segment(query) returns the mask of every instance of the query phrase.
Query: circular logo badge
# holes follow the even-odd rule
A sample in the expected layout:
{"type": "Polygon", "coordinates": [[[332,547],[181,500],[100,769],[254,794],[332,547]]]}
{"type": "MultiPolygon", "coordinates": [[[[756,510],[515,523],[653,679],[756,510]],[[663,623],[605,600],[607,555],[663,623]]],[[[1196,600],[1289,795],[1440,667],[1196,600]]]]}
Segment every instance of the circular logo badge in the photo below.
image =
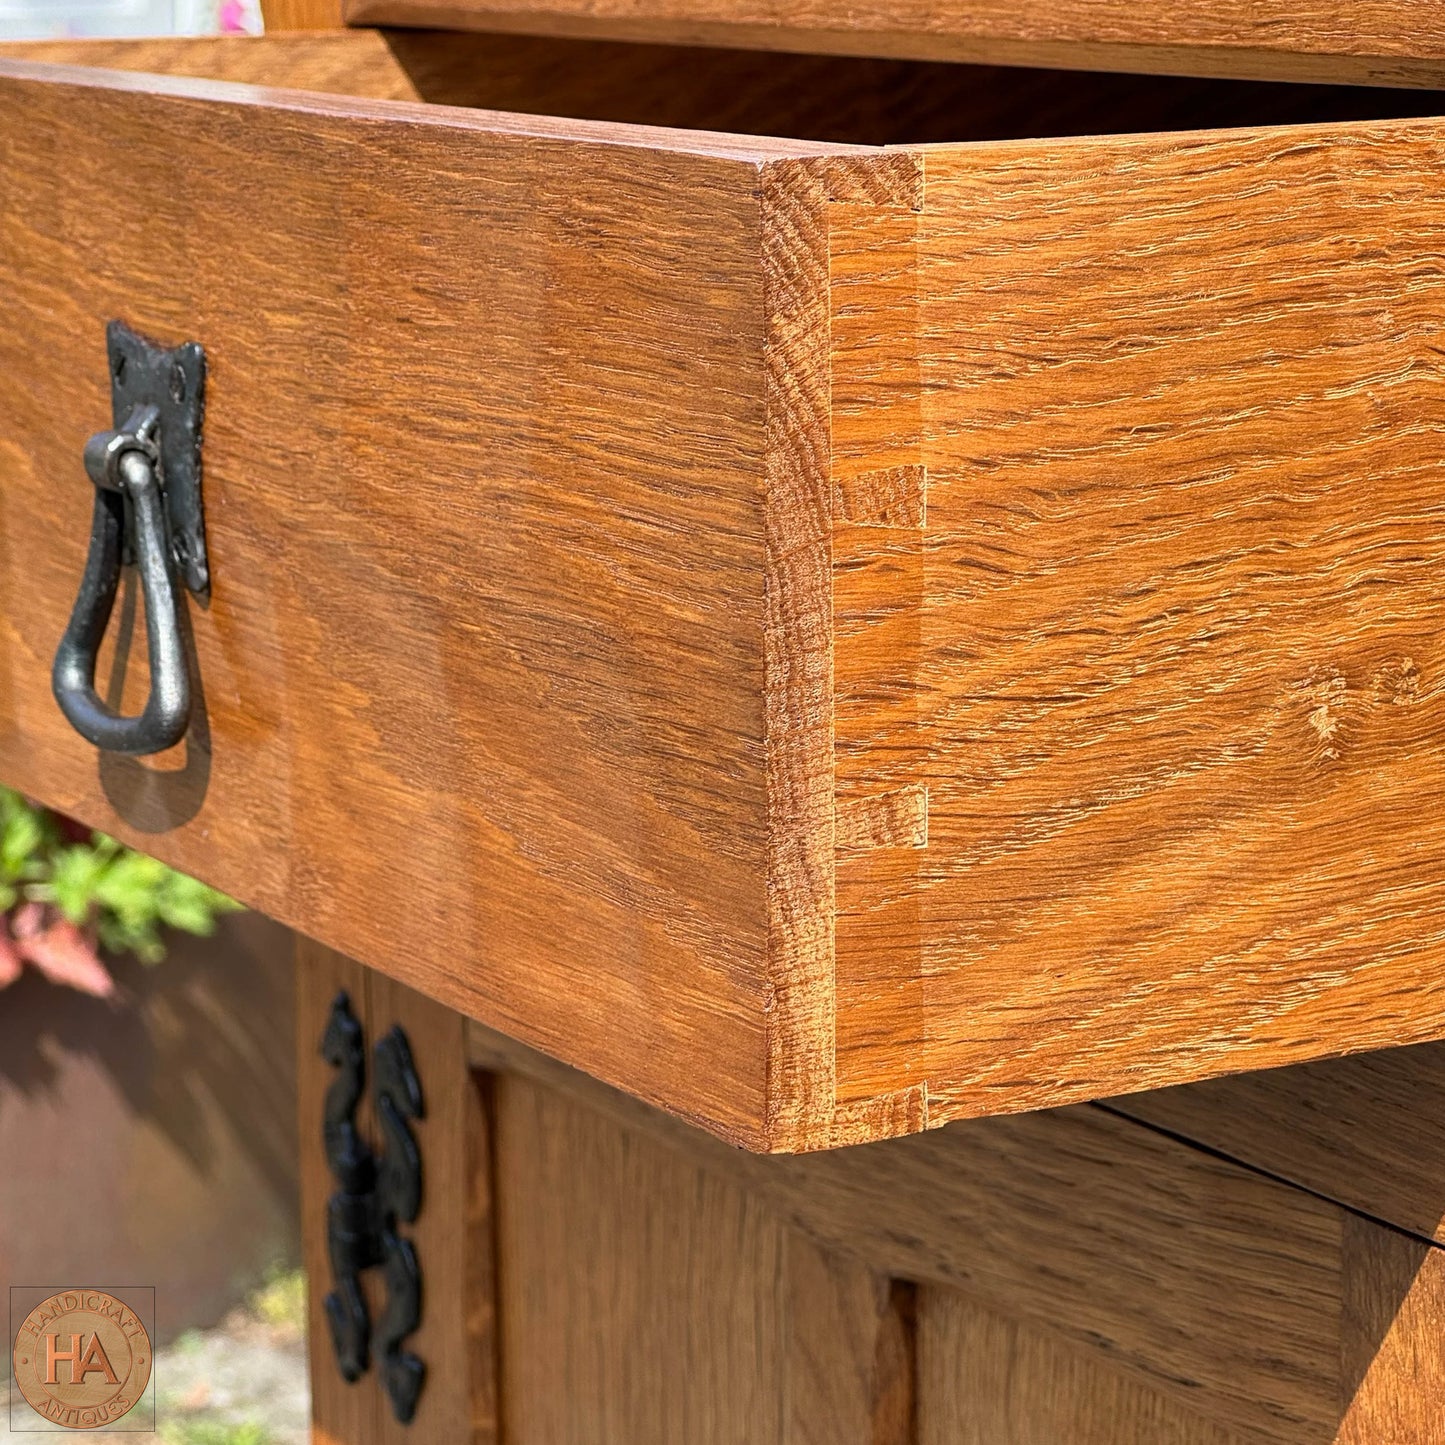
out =
{"type": "Polygon", "coordinates": [[[150,1375],[152,1354],[148,1332],[137,1314],[122,1301],[100,1290],[74,1289],[54,1294],[31,1310],[17,1331],[13,1355],[14,1380],[24,1398],[41,1417],[67,1428],[92,1430],[109,1425],[125,1415],[143,1397],[150,1375]]]}

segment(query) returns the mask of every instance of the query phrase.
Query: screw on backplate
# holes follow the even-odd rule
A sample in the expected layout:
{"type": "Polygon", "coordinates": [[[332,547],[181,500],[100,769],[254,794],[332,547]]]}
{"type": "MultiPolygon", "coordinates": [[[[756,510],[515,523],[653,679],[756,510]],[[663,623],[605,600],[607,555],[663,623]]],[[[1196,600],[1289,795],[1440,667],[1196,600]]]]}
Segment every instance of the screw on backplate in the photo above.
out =
{"type": "Polygon", "coordinates": [[[114,359],[113,368],[113,373],[115,380],[118,384],[124,382],[127,367],[125,354],[117,354],[114,359]]]}
{"type": "Polygon", "coordinates": [[[169,379],[169,390],[172,400],[178,405],[184,402],[186,395],[186,380],[184,372],[180,364],[176,362],[171,369],[169,379]]]}

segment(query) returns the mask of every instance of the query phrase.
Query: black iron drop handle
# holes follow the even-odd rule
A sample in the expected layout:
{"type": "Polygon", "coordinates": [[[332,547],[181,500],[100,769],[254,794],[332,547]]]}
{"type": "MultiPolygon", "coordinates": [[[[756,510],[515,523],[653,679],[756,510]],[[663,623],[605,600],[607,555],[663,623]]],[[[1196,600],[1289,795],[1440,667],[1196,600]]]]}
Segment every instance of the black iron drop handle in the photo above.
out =
{"type": "Polygon", "coordinates": [[[77,599],[54,661],[51,685],[60,708],[81,736],[104,750],[131,755],[151,754],[174,746],[188,730],[192,701],[177,574],[194,593],[204,595],[209,583],[200,506],[200,431],[205,355],[196,343],[169,350],[154,346],[118,322],[111,322],[108,333],[115,427],[92,436],[84,448],[84,466],[95,488],[90,545],[77,599]],[[143,711],[133,717],[119,714],[102,701],[94,685],[97,659],[125,564],[132,559],[139,573],[145,612],[150,689],[143,711]]]}
{"type": "Polygon", "coordinates": [[[76,604],[55,658],[52,676],[54,695],[67,718],[82,736],[102,749],[127,754],[151,754],[177,744],[188,726],[191,703],[189,674],[180,631],[176,588],[171,574],[160,480],[159,453],[155,438],[159,415],[155,406],[137,406],[119,429],[95,434],[85,448],[85,467],[96,489],[89,551],[76,604]],[[97,657],[118,589],[126,530],[126,500],[130,503],[134,552],[143,591],[151,688],[142,713],[133,717],[120,716],[101,700],[94,686],[97,657]]]}

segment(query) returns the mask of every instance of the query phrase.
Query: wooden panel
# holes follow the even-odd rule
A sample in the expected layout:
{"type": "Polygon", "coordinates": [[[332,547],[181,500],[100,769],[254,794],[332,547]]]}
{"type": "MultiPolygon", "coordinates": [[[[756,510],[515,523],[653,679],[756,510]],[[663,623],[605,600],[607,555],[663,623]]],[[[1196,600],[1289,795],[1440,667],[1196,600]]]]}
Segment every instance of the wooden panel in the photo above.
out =
{"type": "Polygon", "coordinates": [[[784,1337],[776,1284],[787,1255],[784,1231],[768,1212],[729,1182],[704,1174],[643,1138],[625,1135],[563,1099],[522,1080],[505,1077],[498,1081],[498,1170],[505,1396],[505,1439],[515,1445],[783,1445],[784,1337]]]}
{"type": "Polygon", "coordinates": [[[1345,1314],[1341,1348],[1341,1425],[1332,1445],[1404,1445],[1432,1439],[1439,1433],[1439,1404],[1445,1384],[1445,1252],[1352,1216],[1345,1216],[1345,1314]]]}
{"type": "MultiPolygon", "coordinates": [[[[419,1127],[427,1201],[414,1233],[428,1271],[427,1319],[414,1340],[432,1368],[422,1406],[448,1439],[494,1440],[488,1226],[497,1223],[506,1439],[550,1445],[767,1444],[892,1445],[1410,1445],[1432,1438],[1445,1379],[1445,1253],[1095,1108],[970,1123],[923,1138],[792,1160],[748,1157],[486,1030],[464,1029],[459,1018],[326,950],[301,944],[303,1109],[320,1104],[314,1041],[336,985],[349,986],[374,1035],[396,1020],[409,1029],[428,1091],[428,1119],[419,1127]],[[467,1063],[489,1069],[496,1130],[480,1127],[467,1063]],[[890,1281],[897,1271],[929,1281],[919,1291],[890,1281]]],[[[336,1377],[320,1320],[312,1320],[318,1439],[354,1445],[401,1438],[371,1381],[348,1389],[336,1377]]],[[[327,1187],[317,1148],[304,1166],[313,1219],[327,1187]]],[[[307,1231],[312,1278],[327,1277],[317,1230],[307,1231]]]]}
{"type": "MultiPolygon", "coordinates": [[[[6,416],[0,769],[8,782],[225,886],[272,915],[741,1141],[765,1143],[766,1025],[782,1034],[792,1001],[772,1011],[767,970],[790,968],[788,937],[769,939],[769,892],[788,888],[788,838],[769,854],[764,635],[826,636],[826,593],[765,584],[768,535],[787,535],[785,475],[806,498],[822,454],[808,445],[764,463],[765,441],[814,425],[804,398],[774,394],[768,376],[792,377],[785,352],[827,319],[817,291],[794,285],[801,312],[766,330],[763,308],[788,290],[768,268],[758,171],[798,147],[789,143],[474,113],[3,62],[3,280],[13,319],[0,346],[0,414],[6,416]],[[206,456],[213,599],[191,615],[205,696],[188,745],[158,764],[97,756],[64,725],[49,694],[49,660],[79,576],[91,501],[78,458],[85,434],[108,416],[101,324],[114,315],[159,338],[199,337],[210,350],[206,456]],[[105,198],[122,171],[140,178],[123,228],[105,198]]],[[[828,192],[822,181],[797,189],[786,219],[800,229],[828,192]]],[[[882,156],[867,161],[863,194],[917,168],[882,156]]],[[[123,695],[133,706],[147,680],[132,654],[123,695]]],[[[819,172],[846,193],[846,158],[819,172]]]]}
{"type": "Polygon", "coordinates": [[[261,6],[264,25],[268,32],[299,31],[322,31],[340,27],[343,22],[339,0],[262,0],[261,6]]]}
{"type": "MultiPolygon", "coordinates": [[[[1445,1372],[1445,1253],[1093,1107],[960,1125],[927,1137],[791,1160],[748,1157],[492,1033],[470,1028],[469,1059],[493,1074],[495,1168],[488,1176],[453,1167],[469,1150],[435,1131],[446,1111],[431,1110],[421,1139],[432,1220],[465,1218],[496,1191],[506,1439],[528,1445],[826,1441],[831,1445],[1410,1445],[1432,1439],[1445,1372]],[[887,1277],[901,1268],[929,1282],[916,1291],[887,1277]]],[[[465,1255],[419,1232],[440,1273],[429,1290],[429,1325],[415,1338],[434,1367],[429,1389],[457,1392],[489,1357],[485,1330],[439,1329],[475,1296],[465,1255]]],[[[374,1032],[396,1013],[410,1029],[436,1098],[460,1020],[374,975],[357,979],[374,1032]]],[[[320,1002],[349,966],[333,954],[303,945],[303,985],[320,1002]]],[[[333,1438],[355,1445],[401,1437],[373,1407],[333,1438]]],[[[365,1385],[339,1398],[368,1401],[365,1385]]]]}
{"type": "Polygon", "coordinates": [[[519,1445],[725,1445],[913,1445],[912,1292],[845,1256],[826,1253],[786,1225],[744,1180],[710,1171],[642,1130],[627,1128],[548,1088],[505,1073],[497,1082],[506,1439],[519,1445]]]}
{"type": "Polygon", "coordinates": [[[864,0],[844,8],[821,7],[806,0],[344,0],[344,12],[350,24],[386,24],[706,43],[729,46],[1103,70],[1132,70],[1402,85],[1439,83],[1445,72],[1445,22],[1434,7],[1416,0],[1378,0],[1367,7],[1342,7],[1327,0],[1183,0],[1166,8],[1140,7],[1121,0],[864,0]]]}
{"type": "MultiPolygon", "coordinates": [[[[1353,1401],[1382,1410],[1391,1389],[1405,1391],[1445,1363],[1425,1326],[1435,1307],[1441,1255],[1326,1201],[1091,1106],[958,1124],[922,1137],[793,1158],[748,1157],[491,1031],[471,1027],[471,1058],[479,1068],[532,1079],[750,1193],[828,1251],[852,1255],[877,1275],[961,1291],[977,1306],[1094,1361],[1113,1396],[1138,1398],[1162,1419],[1205,1420],[1242,1445],[1332,1445],[1353,1401]]],[[[1376,1445],[1416,1445],[1425,1435],[1381,1438],[1376,1445]]]]}
{"type": "Polygon", "coordinates": [[[419,100],[418,88],[378,33],[341,31],[330,33],[247,36],[96,38],[0,42],[0,56],[29,61],[191,77],[393,100],[419,100]]]}
{"type": "Polygon", "coordinates": [[[927,816],[906,840],[839,858],[838,1091],[844,1100],[922,1081],[930,1119],[1040,1105],[1437,1036],[1444,998],[1445,840],[1421,802],[1445,783],[1445,661],[1432,550],[1445,514],[1437,483],[1445,435],[1445,398],[1434,359],[1445,325],[1445,278],[1431,260],[1445,241],[1441,127],[1406,124],[931,150],[924,206],[911,230],[835,207],[835,470],[907,463],[897,444],[916,430],[926,505],[904,526],[839,525],[835,572],[837,775],[840,801],[923,789],[927,816]],[[916,307],[919,380],[910,385],[892,317],[916,307]],[[917,294],[906,293],[910,246],[918,251],[917,294]]]}
{"type": "Polygon", "coordinates": [[[369,1391],[349,1386],[337,1369],[323,1302],[332,1276],[326,1237],[327,1202],[335,1185],[326,1161],[322,1133],[325,1094],[334,1073],[320,1056],[320,1046],[332,1004],[339,991],[347,992],[354,1014],[367,1026],[367,970],[350,960],[301,938],[296,943],[298,1130],[303,1262],[307,1278],[307,1336],[313,1445],[367,1445],[374,1426],[376,1401],[369,1391]]]}
{"type": "Polygon", "coordinates": [[[917,1445],[915,1287],[910,1283],[886,1278],[854,1258],[821,1250],[795,1230],[788,1235],[782,1302],[788,1322],[788,1445],[917,1445]]]}
{"type": "MultiPolygon", "coordinates": [[[[1229,1432],[1117,1370],[1101,1355],[1066,1344],[1046,1330],[1017,1323],[980,1306],[956,1292],[932,1287],[921,1292],[918,1345],[920,1445],[1134,1445],[1248,1445],[1247,1438],[1229,1432]]],[[[1380,1436],[1375,1445],[1391,1439],[1404,1445],[1403,1436],[1380,1436]]]]}
{"type": "MultiPolygon", "coordinates": [[[[402,1445],[419,1429],[460,1445],[497,1445],[498,1433],[496,1294],[491,1135],[485,1097],[488,1082],[474,1080],[466,1056],[463,1020],[459,1015],[316,943],[297,939],[297,966],[303,1243],[308,1280],[308,1337],[314,1435],[318,1445],[402,1445]],[[423,1089],[425,1116],[412,1125],[423,1162],[423,1197],[418,1219],[404,1230],[417,1252],[424,1285],[421,1323],[406,1343],[426,1364],[427,1374],[411,1426],[397,1423],[374,1368],[352,1385],[337,1370],[323,1305],[332,1277],[325,1232],[327,1202],[335,1187],[322,1147],[323,1100],[335,1072],[320,1056],[319,1045],[336,992],[345,990],[365,1033],[368,1051],[395,1024],[406,1031],[423,1089]]],[[[386,1300],[378,1273],[363,1276],[374,1319],[379,1319],[386,1300]]],[[[379,1143],[368,1093],[357,1117],[372,1145],[379,1143]]]]}
{"type": "Polygon", "coordinates": [[[427,1376],[412,1423],[400,1425],[380,1389],[375,1390],[375,1425],[363,1445],[405,1445],[419,1436],[464,1445],[497,1445],[499,1434],[497,1294],[490,1080],[474,1078],[465,1054],[465,1021],[458,1014],[379,973],[367,969],[369,1042],[373,1045],[395,1025],[405,1030],[423,1090],[425,1116],[412,1125],[423,1167],[423,1200],[417,1219],[405,1232],[417,1251],[424,1286],[422,1319],[406,1345],[426,1363],[427,1376]]]}
{"type": "Polygon", "coordinates": [[[1445,1159],[1439,1146],[1440,1120],[1445,1117],[1445,1045],[1431,1044],[1384,1050],[1354,1057],[1255,1073],[1110,1100],[1107,1105],[1116,1112],[1157,1125],[1417,1235],[1445,1243],[1445,1159]]]}

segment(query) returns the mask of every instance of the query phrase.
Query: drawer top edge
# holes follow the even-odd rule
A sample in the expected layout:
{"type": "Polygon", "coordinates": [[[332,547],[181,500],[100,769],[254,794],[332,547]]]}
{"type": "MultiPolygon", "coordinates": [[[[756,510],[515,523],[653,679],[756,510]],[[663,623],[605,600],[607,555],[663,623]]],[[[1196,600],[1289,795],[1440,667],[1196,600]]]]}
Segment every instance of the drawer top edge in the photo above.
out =
{"type": "Polygon", "coordinates": [[[0,55],[0,84],[45,84],[135,93],[141,95],[387,123],[474,132],[481,135],[662,152],[738,162],[754,168],[776,161],[838,156],[883,157],[883,148],[548,116],[264,86],[240,82],[18,59],[0,55]]]}

